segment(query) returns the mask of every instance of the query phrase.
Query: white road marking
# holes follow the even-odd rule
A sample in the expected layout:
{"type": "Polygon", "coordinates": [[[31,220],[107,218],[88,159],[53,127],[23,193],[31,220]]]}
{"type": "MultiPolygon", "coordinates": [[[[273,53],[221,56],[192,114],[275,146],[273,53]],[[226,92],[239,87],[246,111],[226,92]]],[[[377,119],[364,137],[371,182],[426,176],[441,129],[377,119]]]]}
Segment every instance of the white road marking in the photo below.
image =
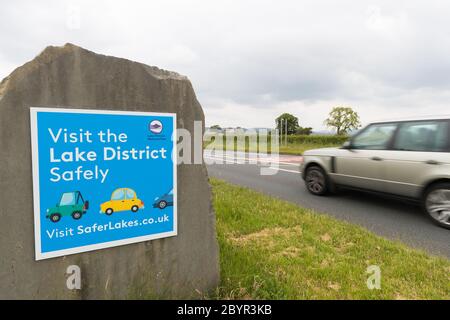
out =
{"type": "Polygon", "coordinates": [[[236,161],[233,161],[221,158],[217,158],[205,156],[203,157],[209,159],[214,160],[218,160],[218,163],[215,164],[223,164],[225,161],[225,163],[238,164],[236,161]]]}
{"type": "Polygon", "coordinates": [[[208,156],[204,155],[204,157],[211,159],[215,159],[222,160],[226,159],[239,160],[244,160],[250,162],[256,162],[252,164],[257,164],[257,162],[261,162],[271,163],[276,162],[280,164],[295,166],[299,166],[301,164],[299,163],[295,163],[280,161],[273,161],[277,159],[273,158],[269,158],[267,159],[259,157],[257,158],[246,158],[223,155],[215,156],[217,155],[208,154],[208,156]],[[215,158],[210,158],[213,157],[215,158]]]}
{"type": "MultiPolygon", "coordinates": [[[[203,155],[205,156],[203,157],[212,160],[218,160],[223,163],[223,162],[233,164],[241,164],[243,163],[238,163],[236,159],[228,160],[227,158],[229,157],[225,157],[225,160],[223,157],[218,158],[216,157],[211,157],[203,155]]],[[[274,167],[270,166],[272,167],[268,167],[268,169],[276,170],[294,173],[301,173],[301,172],[296,170],[292,170],[274,167]]],[[[252,163],[257,165],[259,165],[256,163],[252,163]]],[[[292,165],[294,164],[289,164],[292,165]]]]}
{"type": "Polygon", "coordinates": [[[285,169],[273,167],[269,167],[269,169],[284,171],[288,172],[297,173],[301,173],[300,171],[292,170],[285,169]]]}

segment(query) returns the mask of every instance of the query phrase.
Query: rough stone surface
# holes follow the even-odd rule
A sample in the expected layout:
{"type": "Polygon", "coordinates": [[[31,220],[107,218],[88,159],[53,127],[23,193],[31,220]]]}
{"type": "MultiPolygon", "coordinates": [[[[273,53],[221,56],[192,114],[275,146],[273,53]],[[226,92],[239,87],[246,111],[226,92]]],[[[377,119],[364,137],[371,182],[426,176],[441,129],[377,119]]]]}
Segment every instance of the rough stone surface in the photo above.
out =
{"type": "Polygon", "coordinates": [[[204,114],[188,79],[178,74],[124,59],[100,55],[70,44],[60,47],[48,47],[32,61],[18,68],[0,83],[0,299],[61,299],[190,298],[198,298],[215,289],[219,281],[218,250],[215,229],[215,218],[211,203],[211,193],[204,165],[179,165],[178,170],[178,236],[174,237],[45,260],[36,262],[34,258],[34,235],[29,106],[36,106],[135,111],[176,112],[178,121],[178,128],[185,128],[193,132],[194,120],[204,121],[204,114]],[[82,290],[70,291],[66,288],[66,268],[73,264],[80,265],[82,273],[82,290]]]}

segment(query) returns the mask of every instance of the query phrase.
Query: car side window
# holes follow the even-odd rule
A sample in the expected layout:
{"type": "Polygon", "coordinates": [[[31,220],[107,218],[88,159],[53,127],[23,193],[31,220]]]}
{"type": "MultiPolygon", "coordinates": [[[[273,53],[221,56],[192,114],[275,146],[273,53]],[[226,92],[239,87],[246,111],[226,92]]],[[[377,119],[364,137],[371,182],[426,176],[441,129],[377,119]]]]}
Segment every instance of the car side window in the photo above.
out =
{"type": "Polygon", "coordinates": [[[364,130],[359,134],[354,137],[352,141],[352,148],[355,149],[383,150],[386,149],[398,125],[394,123],[390,123],[388,124],[375,124],[371,125],[364,130]]]}
{"type": "Polygon", "coordinates": [[[447,150],[448,128],[448,123],[445,121],[418,121],[416,122],[409,122],[401,124],[394,145],[394,149],[398,150],[411,151],[436,152],[443,152],[447,150]]]}
{"type": "Polygon", "coordinates": [[[135,195],[135,192],[133,190],[129,189],[127,189],[126,193],[127,199],[134,199],[135,195]]]}
{"type": "Polygon", "coordinates": [[[123,189],[118,189],[120,190],[116,190],[112,195],[111,200],[123,200],[125,197],[125,193],[123,189]]]}

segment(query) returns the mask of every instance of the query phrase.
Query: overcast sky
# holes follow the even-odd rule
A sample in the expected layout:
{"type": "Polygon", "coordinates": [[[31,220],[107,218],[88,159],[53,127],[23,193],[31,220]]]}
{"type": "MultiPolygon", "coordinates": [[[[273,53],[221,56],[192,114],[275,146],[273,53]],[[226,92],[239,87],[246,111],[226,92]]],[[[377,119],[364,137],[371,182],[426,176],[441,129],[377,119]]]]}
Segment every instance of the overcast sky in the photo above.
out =
{"type": "Polygon", "coordinates": [[[190,78],[205,112],[207,125],[255,127],[273,127],[275,116],[288,111],[300,118],[300,125],[323,129],[323,122],[332,106],[351,106],[360,113],[363,124],[378,119],[395,118],[413,115],[450,114],[450,1],[410,0],[382,1],[348,0],[274,1],[216,0],[106,1],[17,0],[2,1],[0,15],[0,78],[4,78],[15,68],[32,59],[48,45],[60,45],[70,42],[99,53],[123,57],[184,74],[190,78]]]}

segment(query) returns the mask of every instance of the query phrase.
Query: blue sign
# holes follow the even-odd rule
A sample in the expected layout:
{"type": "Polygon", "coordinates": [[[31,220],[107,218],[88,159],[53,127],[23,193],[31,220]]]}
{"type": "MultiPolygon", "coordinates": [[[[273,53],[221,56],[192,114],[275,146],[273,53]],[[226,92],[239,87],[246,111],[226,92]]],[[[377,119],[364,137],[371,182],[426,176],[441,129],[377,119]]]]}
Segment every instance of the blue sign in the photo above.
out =
{"type": "Polygon", "coordinates": [[[44,259],[177,235],[176,148],[176,115],[167,113],[132,112],[64,109],[42,108],[30,108],[31,126],[36,260],[44,259]]]}

